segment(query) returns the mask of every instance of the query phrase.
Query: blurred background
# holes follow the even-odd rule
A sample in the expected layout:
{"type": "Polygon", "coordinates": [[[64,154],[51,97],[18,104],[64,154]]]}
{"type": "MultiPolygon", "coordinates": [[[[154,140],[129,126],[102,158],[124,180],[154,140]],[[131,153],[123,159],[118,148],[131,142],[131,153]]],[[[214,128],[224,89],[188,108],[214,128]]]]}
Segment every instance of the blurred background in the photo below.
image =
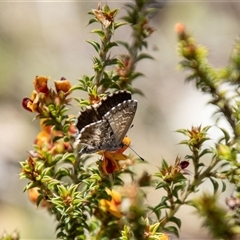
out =
{"type": "MultiPolygon", "coordinates": [[[[0,2],[0,140],[0,234],[5,230],[11,232],[16,229],[21,232],[21,239],[54,239],[55,223],[53,218],[47,214],[44,209],[38,209],[30,203],[23,189],[27,181],[19,180],[20,167],[19,162],[25,159],[39,130],[38,123],[32,121],[34,115],[24,110],[21,105],[22,98],[29,96],[33,88],[32,82],[36,75],[50,76],[52,80],[64,77],[75,84],[82,75],[89,75],[93,74],[91,58],[95,54],[94,50],[85,40],[97,39],[90,32],[94,25],[87,26],[90,17],[87,13],[98,5],[98,1],[70,1],[62,2],[54,1],[12,2],[0,2]]],[[[209,61],[216,67],[221,67],[227,64],[229,55],[240,30],[240,3],[233,1],[166,1],[163,8],[151,19],[150,23],[156,31],[149,40],[148,53],[155,57],[154,61],[146,60],[142,61],[137,68],[147,76],[134,82],[134,87],[140,88],[145,93],[145,97],[135,96],[139,103],[138,111],[134,120],[134,127],[130,130],[129,135],[132,140],[132,148],[150,163],[149,171],[156,171],[162,158],[173,163],[177,155],[183,158],[188,153],[186,148],[176,144],[183,139],[181,135],[173,132],[177,129],[201,125],[213,124],[215,120],[210,117],[214,111],[213,107],[207,105],[208,97],[201,94],[190,84],[184,84],[186,73],[178,71],[177,39],[174,30],[174,25],[179,22],[184,23],[189,31],[196,37],[197,41],[209,49],[209,61]]],[[[194,208],[185,208],[180,211],[179,215],[182,219],[181,239],[209,239],[208,235],[201,227],[201,220],[194,215],[194,208]]],[[[123,27],[115,34],[114,39],[121,39],[125,41],[131,41],[131,34],[128,27],[123,27]]],[[[124,14],[123,1],[107,1],[111,8],[122,8],[120,15],[124,14]]],[[[149,201],[156,204],[162,196],[149,192],[149,201]]],[[[211,190],[211,186],[207,181],[202,190],[211,190]]],[[[78,109],[74,108],[72,113],[77,115],[78,109]]],[[[86,96],[80,92],[81,98],[86,96]]],[[[146,164],[139,167],[145,168],[146,164]]],[[[218,134],[212,131],[213,135],[218,134]]]]}

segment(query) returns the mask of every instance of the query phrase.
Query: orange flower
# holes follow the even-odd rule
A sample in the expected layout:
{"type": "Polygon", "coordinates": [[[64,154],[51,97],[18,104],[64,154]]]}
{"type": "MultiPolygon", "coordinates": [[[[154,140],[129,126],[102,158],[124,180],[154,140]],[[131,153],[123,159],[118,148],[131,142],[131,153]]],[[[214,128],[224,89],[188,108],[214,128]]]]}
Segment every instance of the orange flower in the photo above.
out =
{"type": "Polygon", "coordinates": [[[51,136],[49,132],[45,131],[41,131],[37,136],[34,143],[39,146],[44,146],[42,145],[47,143],[49,144],[51,141],[51,136]]]}
{"type": "Polygon", "coordinates": [[[103,171],[107,174],[111,174],[120,170],[120,168],[117,162],[119,160],[124,160],[128,159],[125,155],[121,153],[113,152],[103,151],[105,152],[98,153],[103,155],[102,168],[103,171]]]}
{"type": "Polygon", "coordinates": [[[50,144],[52,140],[52,134],[51,136],[52,129],[51,131],[52,126],[46,126],[44,123],[44,121],[47,119],[41,119],[40,122],[40,127],[42,131],[40,131],[36,138],[34,143],[39,146],[43,146],[43,144],[50,144]]]}
{"type": "Polygon", "coordinates": [[[114,216],[118,218],[120,218],[122,217],[122,213],[120,211],[119,207],[121,204],[121,196],[117,191],[113,190],[107,189],[105,190],[110,197],[111,195],[111,200],[101,199],[99,203],[100,207],[100,208],[102,211],[111,213],[114,216]]]}
{"type": "Polygon", "coordinates": [[[59,80],[54,80],[56,91],[58,92],[62,91],[62,92],[66,93],[70,90],[71,86],[71,83],[63,77],[59,80]]]}
{"type": "Polygon", "coordinates": [[[122,140],[123,147],[115,151],[101,151],[97,153],[103,156],[102,167],[103,172],[107,174],[112,174],[113,172],[117,172],[121,169],[120,165],[122,166],[122,162],[119,166],[119,163],[116,161],[120,161],[122,160],[126,161],[128,158],[127,156],[122,153],[129,147],[131,140],[130,142],[130,138],[126,137],[122,140]]]}
{"type": "Polygon", "coordinates": [[[41,92],[47,94],[49,91],[47,84],[49,79],[49,77],[43,76],[36,76],[33,82],[35,89],[38,93],[41,92]]]}
{"type": "MultiPolygon", "coordinates": [[[[54,131],[48,128],[45,128],[47,129],[41,131],[37,136],[34,142],[37,145],[42,148],[45,147],[54,155],[55,154],[62,153],[69,147],[64,145],[68,143],[66,143],[62,140],[64,139],[60,139],[55,142],[52,141],[53,137],[60,135],[60,133],[56,131],[54,131]]],[[[50,125],[49,127],[51,127],[50,125]]]]}
{"type": "MultiPolygon", "coordinates": [[[[53,155],[55,154],[62,153],[71,149],[71,146],[69,142],[63,142],[65,141],[61,138],[54,142],[53,143],[53,138],[57,136],[61,137],[64,134],[60,131],[57,131],[53,129],[53,127],[49,125],[45,125],[44,122],[45,121],[48,119],[44,118],[40,120],[40,124],[41,130],[37,136],[34,142],[34,143],[40,147],[46,147],[53,155]]],[[[72,123],[70,126],[69,131],[70,134],[74,134],[76,131],[76,130],[72,123]]]]}
{"type": "MultiPolygon", "coordinates": [[[[34,187],[36,188],[32,188],[28,190],[28,195],[29,199],[32,203],[36,205],[37,201],[38,198],[40,194],[39,195],[38,189],[40,188],[34,187]]],[[[43,207],[47,207],[49,205],[47,201],[44,199],[42,199],[40,203],[40,206],[43,207]]]]}
{"type": "Polygon", "coordinates": [[[39,96],[37,92],[37,91],[34,90],[31,95],[30,98],[24,98],[22,101],[22,106],[27,110],[31,112],[39,112],[39,96]]]}
{"type": "Polygon", "coordinates": [[[56,131],[50,130],[51,131],[46,130],[42,130],[37,136],[34,142],[37,145],[42,148],[46,147],[50,152],[50,153],[54,155],[56,154],[65,152],[70,147],[69,143],[63,141],[63,139],[60,139],[55,142],[52,141],[52,139],[56,136],[60,136],[61,133],[56,131]]]}
{"type": "Polygon", "coordinates": [[[47,94],[49,91],[47,84],[48,79],[49,79],[48,77],[40,76],[36,76],[33,82],[35,90],[32,93],[30,97],[31,98],[24,98],[22,101],[22,106],[27,110],[31,112],[39,112],[39,93],[42,93],[47,94]]]}

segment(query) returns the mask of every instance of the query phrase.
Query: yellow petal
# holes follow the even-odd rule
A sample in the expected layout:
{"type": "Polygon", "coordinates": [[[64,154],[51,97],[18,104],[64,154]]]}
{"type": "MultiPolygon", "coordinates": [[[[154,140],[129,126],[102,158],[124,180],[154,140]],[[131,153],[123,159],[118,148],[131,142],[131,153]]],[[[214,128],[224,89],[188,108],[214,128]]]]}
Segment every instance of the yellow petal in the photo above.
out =
{"type": "Polygon", "coordinates": [[[49,133],[45,131],[41,131],[37,136],[35,140],[35,144],[39,146],[43,146],[42,145],[50,142],[51,141],[51,137],[49,133]]]}
{"type": "Polygon", "coordinates": [[[119,205],[120,203],[121,205],[121,195],[119,194],[120,193],[114,190],[113,189],[111,194],[112,198],[112,201],[113,199],[115,203],[119,205]]]}
{"type": "Polygon", "coordinates": [[[117,160],[127,160],[128,158],[127,156],[121,153],[115,152],[106,152],[108,151],[104,152],[104,157],[109,159],[110,160],[114,161],[117,160]]]}
{"type": "Polygon", "coordinates": [[[107,203],[107,208],[109,212],[113,215],[118,218],[121,218],[122,216],[122,214],[119,210],[118,206],[116,205],[115,205],[114,201],[108,202],[110,201],[105,202],[107,203]]]}
{"type": "Polygon", "coordinates": [[[127,156],[121,153],[115,153],[113,156],[114,159],[119,161],[120,160],[126,160],[129,158],[127,156]]]}
{"type": "Polygon", "coordinates": [[[110,189],[109,188],[105,188],[105,192],[106,191],[108,195],[112,196],[112,193],[110,189]]]}
{"type": "Polygon", "coordinates": [[[164,234],[160,236],[159,240],[169,240],[169,238],[167,234],[163,233],[164,234]]]}

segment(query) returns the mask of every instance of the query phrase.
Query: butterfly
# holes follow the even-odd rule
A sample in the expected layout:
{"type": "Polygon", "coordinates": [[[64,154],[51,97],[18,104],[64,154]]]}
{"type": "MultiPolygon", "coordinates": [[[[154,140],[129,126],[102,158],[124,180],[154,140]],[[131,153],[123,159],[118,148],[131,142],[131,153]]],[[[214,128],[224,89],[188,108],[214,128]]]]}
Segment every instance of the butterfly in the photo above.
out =
{"type": "Polygon", "coordinates": [[[118,91],[108,95],[96,104],[87,107],[84,111],[80,112],[76,126],[79,131],[79,133],[76,138],[76,144],[83,146],[80,153],[92,153],[100,151],[114,151],[122,147],[123,147],[122,141],[126,135],[127,132],[131,126],[134,117],[137,109],[137,100],[132,100],[130,92],[126,91],[118,91]]]}

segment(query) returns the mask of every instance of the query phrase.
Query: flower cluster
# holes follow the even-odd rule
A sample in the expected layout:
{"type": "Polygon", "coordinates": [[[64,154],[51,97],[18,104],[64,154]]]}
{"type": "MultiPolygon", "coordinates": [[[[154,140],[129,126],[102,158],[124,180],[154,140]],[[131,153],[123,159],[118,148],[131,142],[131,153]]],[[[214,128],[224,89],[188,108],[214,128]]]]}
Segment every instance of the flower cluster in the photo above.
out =
{"type": "Polygon", "coordinates": [[[181,161],[179,157],[177,157],[173,166],[172,165],[168,166],[168,165],[165,161],[165,164],[163,164],[161,170],[160,168],[160,172],[157,175],[162,177],[163,180],[167,182],[172,182],[176,180],[180,176],[183,174],[189,174],[189,172],[186,168],[188,167],[189,163],[189,161],[183,160],[185,161],[181,161]]]}
{"type": "MultiPolygon", "coordinates": [[[[36,144],[39,148],[43,148],[44,147],[52,154],[63,153],[66,151],[72,151],[72,147],[69,141],[64,141],[64,138],[63,140],[64,135],[62,131],[59,131],[55,130],[53,126],[44,124],[44,122],[48,120],[46,119],[41,119],[40,122],[40,126],[41,130],[36,137],[34,144],[36,144]]],[[[74,135],[76,132],[76,128],[74,124],[70,123],[69,129],[68,131],[69,135],[74,135]]],[[[70,119],[75,117],[69,116],[70,119]]]]}
{"type": "Polygon", "coordinates": [[[74,116],[68,116],[64,114],[66,111],[66,107],[72,99],[68,97],[71,92],[71,85],[69,81],[64,78],[54,81],[55,89],[48,86],[49,77],[41,76],[36,76],[33,82],[34,88],[30,98],[24,98],[22,104],[25,109],[31,112],[37,113],[37,117],[40,118],[40,131],[34,141],[34,150],[29,151],[28,158],[25,162],[21,163],[22,169],[21,177],[28,178],[32,182],[25,188],[29,190],[29,197],[31,201],[37,203],[35,204],[48,205],[44,202],[45,196],[48,201],[50,190],[45,191],[43,185],[43,177],[49,176],[53,174],[53,172],[45,169],[48,167],[54,167],[61,158],[60,154],[64,154],[73,152],[71,140],[77,132],[74,124],[75,118],[74,116]]]}
{"type": "Polygon", "coordinates": [[[44,113],[42,108],[41,110],[41,105],[49,105],[52,103],[56,103],[60,104],[64,103],[66,96],[70,94],[71,85],[69,81],[64,78],[61,78],[61,80],[55,80],[55,86],[56,92],[51,89],[49,89],[48,84],[49,77],[43,76],[36,76],[33,82],[35,90],[31,94],[30,98],[24,98],[22,102],[23,107],[27,110],[31,112],[44,113]]]}
{"type": "Polygon", "coordinates": [[[67,98],[71,92],[71,85],[69,81],[64,78],[54,81],[55,86],[55,90],[48,86],[49,77],[43,76],[36,76],[33,82],[34,88],[30,98],[24,98],[22,102],[23,107],[27,110],[31,112],[36,112],[38,117],[40,118],[40,128],[41,130],[35,139],[34,144],[40,149],[44,149],[50,151],[51,154],[55,154],[60,153],[66,151],[72,151],[71,147],[70,142],[63,140],[66,135],[70,136],[75,134],[76,130],[74,124],[74,116],[69,116],[63,115],[65,110],[65,106],[72,100],[67,98]]]}

